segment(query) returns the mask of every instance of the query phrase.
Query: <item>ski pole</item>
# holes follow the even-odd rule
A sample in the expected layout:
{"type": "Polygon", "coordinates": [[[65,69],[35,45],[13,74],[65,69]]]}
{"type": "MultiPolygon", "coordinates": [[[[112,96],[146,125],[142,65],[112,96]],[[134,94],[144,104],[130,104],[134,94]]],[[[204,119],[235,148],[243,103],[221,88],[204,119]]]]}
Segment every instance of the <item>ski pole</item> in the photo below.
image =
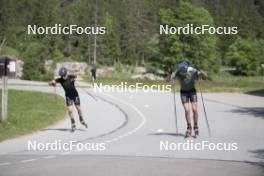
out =
{"type": "Polygon", "coordinates": [[[85,92],[96,101],[98,101],[98,99],[90,93],[83,88],[82,88],[84,92],[85,92]]]}
{"type": "Polygon", "coordinates": [[[176,92],[175,88],[176,88],[174,83],[173,97],[173,99],[174,105],[173,103],[174,107],[174,114],[175,120],[176,134],[178,134],[178,124],[177,117],[176,104],[176,97],[175,90],[176,92]]]}
{"type": "Polygon", "coordinates": [[[56,105],[57,103],[57,93],[56,84],[54,87],[55,99],[56,105]]]}
{"type": "Polygon", "coordinates": [[[201,98],[202,100],[203,108],[205,116],[206,123],[209,135],[210,138],[211,136],[211,132],[208,119],[206,110],[204,102],[202,90],[200,80],[198,80],[199,87],[200,91],[201,98]]]}
{"type": "Polygon", "coordinates": [[[96,101],[98,101],[98,99],[93,95],[87,91],[78,84],[76,85],[79,87],[92,98],[96,101]]]}

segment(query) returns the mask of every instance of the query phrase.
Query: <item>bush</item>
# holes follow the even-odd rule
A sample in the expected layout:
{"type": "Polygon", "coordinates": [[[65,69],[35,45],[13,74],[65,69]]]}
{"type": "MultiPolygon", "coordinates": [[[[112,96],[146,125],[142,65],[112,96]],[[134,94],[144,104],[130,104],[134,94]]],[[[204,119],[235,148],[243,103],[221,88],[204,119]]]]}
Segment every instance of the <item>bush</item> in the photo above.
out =
{"type": "MultiPolygon", "coordinates": [[[[196,34],[188,35],[183,34],[175,35],[161,35],[159,43],[160,47],[160,54],[161,54],[159,62],[163,64],[161,69],[167,72],[171,72],[176,68],[178,63],[184,60],[188,61],[192,65],[198,65],[206,70],[215,72],[218,71],[220,63],[216,46],[217,42],[217,38],[215,35],[207,34],[200,35],[196,34]]],[[[188,2],[181,0],[177,8],[166,8],[160,10],[160,19],[162,24],[176,27],[181,26],[186,26],[186,24],[192,24],[195,26],[200,26],[206,24],[213,26],[214,22],[213,18],[207,10],[201,7],[196,6],[188,2]]]]}
{"type": "Polygon", "coordinates": [[[235,67],[236,69],[235,74],[238,75],[244,75],[249,76],[260,75],[261,73],[261,61],[262,57],[260,48],[256,42],[248,39],[243,39],[239,37],[229,48],[228,51],[225,56],[225,61],[228,66],[235,67]]]}
{"type": "Polygon", "coordinates": [[[24,68],[23,78],[27,80],[47,80],[52,78],[52,76],[51,74],[46,72],[44,64],[45,64],[45,61],[48,54],[47,49],[42,45],[38,43],[30,43],[26,48],[24,54],[23,52],[24,68]]]}
{"type": "Polygon", "coordinates": [[[19,51],[13,48],[7,46],[3,47],[3,48],[1,52],[1,54],[5,55],[9,55],[17,57],[19,57],[19,51]]]}

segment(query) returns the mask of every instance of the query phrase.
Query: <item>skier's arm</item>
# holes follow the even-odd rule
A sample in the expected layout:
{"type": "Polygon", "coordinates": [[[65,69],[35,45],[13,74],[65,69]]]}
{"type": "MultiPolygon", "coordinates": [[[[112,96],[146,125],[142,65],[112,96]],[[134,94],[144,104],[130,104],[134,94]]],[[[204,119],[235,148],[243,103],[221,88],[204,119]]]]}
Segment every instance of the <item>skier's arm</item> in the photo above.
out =
{"type": "Polygon", "coordinates": [[[208,76],[207,72],[201,69],[200,68],[198,65],[196,65],[194,70],[196,71],[197,75],[197,79],[207,79],[208,77],[208,76]]]}
{"type": "Polygon", "coordinates": [[[172,72],[170,76],[168,76],[168,81],[170,84],[174,84],[175,82],[175,72],[172,72]]]}
{"type": "Polygon", "coordinates": [[[173,72],[172,73],[170,79],[173,83],[178,77],[178,70],[177,70],[173,72]]]}
{"type": "Polygon", "coordinates": [[[208,78],[208,76],[207,72],[198,68],[196,68],[197,70],[198,79],[203,79],[204,80],[208,78]]]}
{"type": "Polygon", "coordinates": [[[198,71],[200,72],[199,76],[203,79],[207,79],[208,77],[208,75],[206,71],[202,70],[198,71]]]}
{"type": "Polygon", "coordinates": [[[59,79],[61,78],[56,78],[58,79],[55,79],[49,82],[48,85],[52,86],[56,86],[56,82],[57,84],[60,80],[59,79]]]}

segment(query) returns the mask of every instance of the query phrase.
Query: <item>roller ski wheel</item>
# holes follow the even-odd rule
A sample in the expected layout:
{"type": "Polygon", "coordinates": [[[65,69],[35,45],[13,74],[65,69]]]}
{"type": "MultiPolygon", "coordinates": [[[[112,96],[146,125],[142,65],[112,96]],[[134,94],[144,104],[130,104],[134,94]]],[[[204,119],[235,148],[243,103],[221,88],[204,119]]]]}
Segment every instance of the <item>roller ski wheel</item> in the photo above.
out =
{"type": "Polygon", "coordinates": [[[76,130],[76,125],[74,124],[72,124],[72,127],[71,132],[75,132],[76,130]]]}
{"type": "Polygon", "coordinates": [[[81,121],[81,124],[86,128],[88,128],[88,125],[83,121],[81,121]]]}

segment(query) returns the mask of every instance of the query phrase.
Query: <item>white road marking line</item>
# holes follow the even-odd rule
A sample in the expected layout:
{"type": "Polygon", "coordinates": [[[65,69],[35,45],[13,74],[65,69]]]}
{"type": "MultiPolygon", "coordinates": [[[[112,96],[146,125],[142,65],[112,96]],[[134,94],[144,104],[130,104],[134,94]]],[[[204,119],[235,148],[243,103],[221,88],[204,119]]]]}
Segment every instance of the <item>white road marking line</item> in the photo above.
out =
{"type": "Polygon", "coordinates": [[[146,121],[146,117],[136,106],[121,99],[115,97],[111,95],[105,94],[103,95],[105,95],[112,98],[113,99],[114,99],[121,102],[122,103],[127,105],[131,107],[138,113],[141,118],[141,122],[137,127],[130,131],[124,134],[112,139],[105,141],[105,143],[110,143],[114,141],[117,141],[123,138],[133,134],[136,132],[145,125],[146,121]]]}
{"type": "Polygon", "coordinates": [[[19,162],[24,163],[35,161],[37,159],[27,159],[29,160],[23,160],[19,162]]]}
{"type": "Polygon", "coordinates": [[[42,157],[42,158],[47,159],[55,158],[56,156],[51,155],[49,156],[42,157]]]}
{"type": "Polygon", "coordinates": [[[149,105],[147,104],[143,106],[146,108],[149,108],[149,105]]]}
{"type": "Polygon", "coordinates": [[[4,163],[0,163],[0,166],[10,165],[12,163],[6,162],[4,163]]]}

